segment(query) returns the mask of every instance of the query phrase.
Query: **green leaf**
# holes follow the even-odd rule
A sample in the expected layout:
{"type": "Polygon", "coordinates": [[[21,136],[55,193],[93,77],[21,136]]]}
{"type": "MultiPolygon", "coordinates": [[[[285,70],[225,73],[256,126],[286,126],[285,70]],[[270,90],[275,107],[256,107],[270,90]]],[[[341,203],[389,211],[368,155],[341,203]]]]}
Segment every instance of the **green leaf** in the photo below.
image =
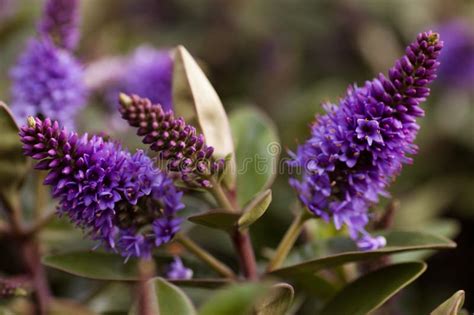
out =
{"type": "Polygon", "coordinates": [[[462,289],[456,292],[456,293],[430,313],[432,315],[458,315],[461,311],[461,309],[463,305],[465,297],[465,293],[462,289]]]}
{"type": "Polygon", "coordinates": [[[242,216],[239,218],[238,223],[239,229],[244,229],[248,227],[259,219],[265,212],[269,206],[272,200],[272,190],[268,189],[258,194],[244,207],[242,216]]]}
{"type": "MultiPolygon", "coordinates": [[[[148,283],[150,290],[148,293],[154,296],[153,305],[157,311],[156,313],[162,315],[195,315],[196,311],[190,299],[176,286],[161,278],[151,279],[148,283]]],[[[136,304],[133,310],[128,314],[132,315],[136,314],[136,304]]]]}
{"type": "Polygon", "coordinates": [[[353,251],[345,252],[316,259],[291,266],[275,270],[269,274],[285,277],[293,277],[297,275],[313,274],[318,271],[324,269],[331,268],[348,263],[374,259],[387,255],[404,252],[428,249],[444,249],[453,248],[457,245],[450,240],[442,237],[426,233],[399,231],[391,231],[384,234],[387,241],[387,246],[383,248],[373,251],[353,251]]]}
{"type": "Polygon", "coordinates": [[[57,269],[78,276],[86,278],[101,280],[132,281],[135,281],[139,279],[137,266],[137,260],[131,259],[126,263],[124,263],[124,258],[116,254],[100,252],[83,251],[85,252],[73,252],[54,255],[50,255],[43,257],[42,262],[46,266],[57,269]]]}
{"type": "Polygon", "coordinates": [[[208,227],[222,230],[227,231],[232,231],[237,227],[237,223],[241,215],[234,213],[224,211],[214,210],[189,217],[188,220],[194,223],[208,227]]]}
{"type": "Polygon", "coordinates": [[[175,113],[179,116],[183,116],[186,121],[195,126],[204,134],[207,144],[215,149],[214,156],[220,158],[224,158],[229,155],[231,156],[230,162],[227,164],[226,173],[224,180],[228,187],[234,188],[236,179],[234,149],[233,141],[229,122],[221,100],[204,73],[189,52],[183,46],[179,46],[175,49],[174,56],[173,91],[174,107],[175,113]]]}
{"type": "Polygon", "coordinates": [[[278,161],[281,149],[276,128],[273,123],[264,113],[253,107],[246,107],[234,111],[230,116],[230,121],[236,149],[236,157],[238,168],[237,185],[238,183],[237,197],[240,205],[246,204],[256,193],[261,191],[270,187],[277,173],[278,161]]]}
{"type": "Polygon", "coordinates": [[[212,289],[221,287],[230,284],[231,282],[230,280],[221,278],[214,279],[210,278],[199,278],[201,279],[179,280],[170,280],[170,282],[176,285],[183,287],[190,287],[207,288],[212,289]]]}
{"type": "Polygon", "coordinates": [[[4,192],[18,189],[19,185],[23,180],[28,170],[28,162],[26,157],[22,153],[22,144],[20,141],[18,134],[19,130],[17,125],[10,110],[4,103],[0,102],[0,133],[1,137],[0,146],[0,191],[4,192]]]}
{"type": "Polygon", "coordinates": [[[284,315],[288,311],[292,304],[294,297],[294,290],[292,286],[286,283],[279,283],[270,288],[268,293],[259,301],[255,307],[255,315],[284,315]]]}
{"type": "Polygon", "coordinates": [[[322,315],[346,314],[357,315],[364,315],[378,308],[391,297],[419,277],[426,269],[426,264],[419,262],[408,262],[388,266],[365,275],[359,278],[345,287],[325,305],[323,309],[320,313],[322,315]]]}
{"type": "Polygon", "coordinates": [[[66,314],[83,315],[97,315],[96,313],[88,309],[84,306],[72,300],[62,299],[55,299],[51,301],[50,309],[47,315],[62,315],[66,314]]]}
{"type": "Polygon", "coordinates": [[[199,315],[214,315],[218,314],[233,315],[248,315],[252,310],[254,305],[259,298],[265,294],[266,290],[265,285],[254,283],[249,283],[245,284],[238,284],[227,287],[218,291],[206,301],[199,311],[199,315]]]}

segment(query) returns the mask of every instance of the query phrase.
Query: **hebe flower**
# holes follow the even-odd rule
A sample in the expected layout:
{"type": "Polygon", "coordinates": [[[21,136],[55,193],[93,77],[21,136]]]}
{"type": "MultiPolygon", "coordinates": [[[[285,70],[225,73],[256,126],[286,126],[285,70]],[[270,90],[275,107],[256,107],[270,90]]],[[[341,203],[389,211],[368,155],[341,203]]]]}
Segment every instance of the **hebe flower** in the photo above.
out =
{"type": "Polygon", "coordinates": [[[399,173],[404,163],[412,162],[408,155],[416,153],[417,147],[413,143],[419,127],[416,122],[417,117],[423,116],[424,112],[419,106],[429,94],[428,84],[436,78],[437,61],[442,45],[436,33],[429,32],[419,34],[416,41],[409,45],[404,56],[390,69],[388,78],[381,74],[363,87],[351,86],[339,105],[325,104],[326,114],[317,118],[311,129],[311,138],[297,148],[297,152],[293,155],[293,165],[303,169],[302,180],[291,178],[290,183],[297,192],[300,200],[313,214],[328,221],[332,220],[338,229],[344,225],[348,227],[351,237],[356,240],[359,247],[364,250],[376,249],[385,245],[385,239],[381,237],[371,237],[365,229],[369,219],[368,207],[377,201],[380,195],[387,196],[386,188],[391,180],[399,173]]]}
{"type": "Polygon", "coordinates": [[[37,27],[40,34],[46,37],[49,36],[57,46],[70,50],[74,49],[76,47],[79,40],[79,30],[78,26],[79,22],[79,0],[48,0],[44,8],[42,19],[37,27]]]}
{"type": "Polygon", "coordinates": [[[119,78],[118,82],[114,88],[113,99],[114,104],[116,104],[117,96],[118,92],[123,92],[127,94],[135,94],[148,99],[155,104],[160,104],[165,111],[172,110],[172,89],[173,61],[170,52],[165,50],[157,50],[147,46],[143,46],[136,49],[126,64],[126,71],[123,72],[123,77],[119,78]]]}
{"type": "Polygon", "coordinates": [[[25,51],[21,55],[17,63],[11,70],[10,74],[13,82],[12,89],[12,110],[17,120],[22,122],[29,116],[35,116],[39,115],[61,121],[63,125],[73,126],[75,116],[85,103],[86,92],[83,80],[83,68],[68,51],[55,47],[51,39],[44,37],[37,39],[30,39],[25,51]]]}
{"type": "Polygon", "coordinates": [[[212,147],[206,145],[203,134],[197,134],[196,129],[190,125],[186,124],[182,117],[176,118],[171,110],[165,111],[160,104],[152,104],[150,100],[136,95],[128,96],[121,93],[120,100],[121,105],[119,110],[123,118],[132,126],[138,128],[137,135],[143,136],[143,143],[150,144],[151,149],[159,153],[159,158],[163,160],[168,161],[167,166],[169,171],[179,173],[182,180],[189,185],[196,186],[207,187],[211,186],[210,177],[220,173],[224,167],[224,160],[214,160],[212,156],[214,151],[212,147]]]}
{"type": "Polygon", "coordinates": [[[75,133],[60,128],[57,121],[29,117],[28,125],[22,127],[20,133],[21,140],[24,144],[24,154],[38,160],[36,169],[49,171],[44,183],[52,186],[52,195],[60,200],[60,214],[65,214],[78,226],[89,232],[92,238],[101,242],[106,248],[116,250],[126,257],[149,257],[153,248],[168,242],[179,229],[180,221],[175,214],[184,207],[181,201],[182,193],[177,190],[172,181],[167,175],[154,167],[153,161],[140,150],[133,155],[121,148],[119,144],[107,141],[100,137],[85,135],[81,138],[75,133]]]}
{"type": "Polygon", "coordinates": [[[189,268],[185,267],[182,261],[179,257],[175,257],[172,263],[170,264],[166,273],[166,277],[169,279],[176,280],[187,280],[192,278],[193,274],[193,270],[189,268]]]}

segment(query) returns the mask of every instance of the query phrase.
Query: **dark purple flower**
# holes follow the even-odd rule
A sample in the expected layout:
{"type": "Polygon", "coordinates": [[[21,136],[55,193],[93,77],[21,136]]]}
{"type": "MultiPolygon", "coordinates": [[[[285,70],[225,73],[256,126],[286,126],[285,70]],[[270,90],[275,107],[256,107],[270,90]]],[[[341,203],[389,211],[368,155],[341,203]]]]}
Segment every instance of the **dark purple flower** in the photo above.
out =
{"type": "Polygon", "coordinates": [[[20,135],[23,144],[24,154],[38,160],[36,168],[49,171],[44,183],[52,186],[52,195],[60,200],[59,213],[67,215],[73,223],[87,231],[93,239],[100,241],[106,248],[116,250],[127,258],[134,256],[148,258],[153,248],[170,241],[179,228],[180,220],[176,218],[176,213],[184,207],[181,201],[182,193],[177,190],[172,181],[166,174],[154,167],[153,161],[140,150],[132,155],[117,143],[106,141],[100,137],[85,135],[79,138],[77,134],[60,128],[57,121],[34,119],[30,117],[27,125],[21,128],[20,135]],[[160,231],[156,227],[158,222],[167,222],[160,231]],[[133,197],[130,196],[130,188],[133,188],[133,197]]]}
{"type": "Polygon", "coordinates": [[[41,35],[47,37],[49,36],[57,46],[68,50],[72,50],[76,47],[79,40],[79,0],[48,0],[45,5],[42,19],[38,26],[38,30],[41,35]]]}
{"type": "Polygon", "coordinates": [[[167,168],[170,172],[178,174],[183,181],[190,186],[199,187],[208,187],[211,185],[210,178],[221,173],[224,167],[224,160],[214,160],[212,156],[214,149],[206,145],[203,134],[197,134],[196,129],[190,125],[186,124],[182,117],[176,118],[171,110],[165,112],[160,104],[152,104],[150,100],[136,95],[128,96],[121,93],[120,100],[121,106],[119,109],[122,116],[131,126],[138,128],[137,135],[143,136],[143,143],[149,144],[151,149],[159,153],[159,158],[167,163],[167,168]]]}
{"type": "Polygon", "coordinates": [[[172,263],[170,264],[166,273],[166,277],[169,279],[174,280],[188,280],[192,278],[193,274],[193,273],[192,269],[185,267],[182,261],[179,257],[175,257],[172,263]]]}
{"type": "Polygon", "coordinates": [[[125,63],[125,71],[122,72],[122,76],[118,78],[116,83],[112,85],[110,94],[115,108],[119,91],[120,92],[139,95],[144,98],[148,98],[154,104],[160,104],[164,111],[173,110],[172,97],[173,61],[171,56],[171,52],[166,50],[157,50],[148,46],[143,46],[136,49],[129,59],[125,63]]]}
{"type": "Polygon", "coordinates": [[[75,117],[78,112],[85,104],[86,90],[83,81],[83,68],[68,51],[55,47],[50,38],[43,38],[30,40],[25,50],[21,55],[17,63],[11,70],[10,74],[13,82],[12,89],[12,110],[18,122],[23,123],[27,117],[39,115],[61,121],[65,126],[73,126],[75,117]]]}
{"type": "Polygon", "coordinates": [[[303,169],[302,180],[291,178],[290,183],[298,193],[300,201],[317,216],[332,221],[339,230],[344,225],[348,227],[350,235],[362,250],[376,249],[385,245],[383,237],[372,237],[366,232],[365,227],[369,221],[368,207],[378,201],[379,196],[387,196],[386,188],[390,182],[400,171],[403,164],[411,162],[410,154],[416,153],[417,148],[413,143],[419,128],[415,118],[422,116],[424,112],[419,106],[429,94],[428,84],[436,78],[437,61],[442,45],[436,33],[429,32],[419,34],[416,41],[408,46],[406,53],[389,71],[388,79],[382,74],[362,87],[351,86],[338,106],[331,104],[325,105],[327,114],[317,118],[311,129],[312,137],[291,154],[293,158],[292,165],[303,169]]]}

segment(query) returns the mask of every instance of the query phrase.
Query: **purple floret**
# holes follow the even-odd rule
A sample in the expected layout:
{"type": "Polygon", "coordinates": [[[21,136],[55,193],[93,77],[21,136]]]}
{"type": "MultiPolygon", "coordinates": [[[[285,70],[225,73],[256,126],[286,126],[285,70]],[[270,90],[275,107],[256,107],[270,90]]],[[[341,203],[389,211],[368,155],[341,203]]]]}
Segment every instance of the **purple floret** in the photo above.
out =
{"type": "Polygon", "coordinates": [[[166,275],[168,279],[175,280],[188,280],[192,278],[193,274],[193,270],[189,268],[185,267],[182,261],[179,257],[175,257],[173,262],[169,265],[166,275]]]}
{"type": "Polygon", "coordinates": [[[312,213],[328,221],[332,219],[337,229],[346,225],[351,236],[362,250],[376,249],[385,245],[384,237],[372,237],[364,230],[370,219],[369,207],[378,201],[379,196],[388,196],[386,189],[392,179],[397,176],[404,164],[411,162],[410,154],[416,153],[417,147],[413,144],[419,127],[415,120],[425,113],[419,106],[429,94],[428,84],[436,78],[439,53],[443,45],[436,33],[428,32],[419,34],[416,41],[406,48],[406,54],[390,69],[388,78],[381,74],[373,80],[366,82],[364,87],[351,86],[339,105],[327,104],[325,108],[327,113],[317,118],[311,129],[311,138],[297,148],[296,153],[291,153],[293,160],[291,164],[303,170],[302,179],[291,178],[290,183],[297,192],[300,200],[312,213]]]}
{"type": "Polygon", "coordinates": [[[107,141],[97,136],[88,137],[87,134],[81,137],[76,134],[60,128],[57,121],[34,119],[30,117],[27,125],[21,128],[20,135],[23,144],[24,154],[38,160],[36,168],[49,171],[43,183],[52,186],[52,196],[60,200],[59,213],[68,216],[75,225],[84,229],[93,239],[98,241],[108,249],[117,251],[125,257],[137,257],[150,258],[152,249],[170,241],[179,230],[181,221],[176,218],[176,213],[184,207],[181,201],[182,194],[174,185],[172,181],[165,173],[154,167],[152,160],[139,150],[133,155],[116,143],[107,141]],[[158,221],[164,227],[160,230],[155,229],[158,221]]]}

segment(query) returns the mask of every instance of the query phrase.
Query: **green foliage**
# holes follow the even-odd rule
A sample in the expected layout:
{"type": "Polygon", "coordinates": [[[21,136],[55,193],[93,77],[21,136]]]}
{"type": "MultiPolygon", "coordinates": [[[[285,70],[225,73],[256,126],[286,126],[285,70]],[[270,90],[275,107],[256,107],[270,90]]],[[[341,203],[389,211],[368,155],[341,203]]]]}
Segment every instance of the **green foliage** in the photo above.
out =
{"type": "Polygon", "coordinates": [[[241,108],[231,113],[230,118],[230,122],[236,150],[237,170],[238,175],[237,180],[238,187],[237,192],[237,198],[240,205],[246,204],[257,193],[269,187],[273,182],[277,173],[278,159],[281,149],[276,128],[269,118],[262,112],[253,107],[241,108]]]}
{"type": "Polygon", "coordinates": [[[75,275],[86,278],[101,280],[120,281],[135,281],[139,279],[137,265],[137,260],[131,259],[126,263],[124,263],[124,258],[116,254],[110,253],[85,251],[83,252],[75,252],[44,256],[42,260],[44,265],[75,275]]]}
{"type": "Polygon", "coordinates": [[[196,224],[202,225],[208,227],[222,230],[226,231],[230,231],[234,230],[237,226],[238,221],[241,215],[235,213],[231,213],[224,211],[215,210],[211,211],[189,217],[188,220],[196,224]]]}
{"type": "Polygon", "coordinates": [[[238,223],[239,229],[244,229],[248,227],[257,221],[265,212],[268,208],[272,200],[272,190],[268,189],[258,194],[244,207],[242,216],[239,218],[238,223]]]}
{"type": "Polygon", "coordinates": [[[297,275],[313,274],[318,271],[324,269],[331,268],[348,263],[374,259],[387,255],[403,252],[427,249],[446,249],[456,247],[455,243],[445,238],[431,234],[414,232],[392,231],[384,234],[387,240],[387,246],[377,250],[364,252],[358,251],[353,251],[345,252],[316,259],[291,266],[275,270],[269,274],[287,277],[293,277],[297,275]]]}
{"type": "Polygon", "coordinates": [[[426,268],[426,264],[419,262],[408,262],[388,266],[365,275],[359,278],[345,287],[325,305],[320,314],[323,315],[345,314],[358,315],[364,315],[378,308],[391,297],[413,281],[423,273],[426,268]]]}
{"type": "Polygon", "coordinates": [[[256,304],[255,309],[255,315],[284,315],[292,305],[294,297],[294,290],[292,286],[286,283],[280,283],[271,287],[265,296],[256,304]]]}
{"type": "Polygon", "coordinates": [[[447,300],[436,308],[436,309],[431,312],[431,315],[458,315],[461,311],[461,309],[463,305],[465,297],[465,293],[463,290],[459,290],[447,300]]]}
{"type": "Polygon", "coordinates": [[[265,285],[260,283],[248,283],[244,284],[238,284],[227,287],[218,291],[208,299],[208,300],[201,308],[198,315],[214,315],[218,314],[235,315],[248,315],[252,311],[255,304],[265,293],[267,289],[265,285]]]}

